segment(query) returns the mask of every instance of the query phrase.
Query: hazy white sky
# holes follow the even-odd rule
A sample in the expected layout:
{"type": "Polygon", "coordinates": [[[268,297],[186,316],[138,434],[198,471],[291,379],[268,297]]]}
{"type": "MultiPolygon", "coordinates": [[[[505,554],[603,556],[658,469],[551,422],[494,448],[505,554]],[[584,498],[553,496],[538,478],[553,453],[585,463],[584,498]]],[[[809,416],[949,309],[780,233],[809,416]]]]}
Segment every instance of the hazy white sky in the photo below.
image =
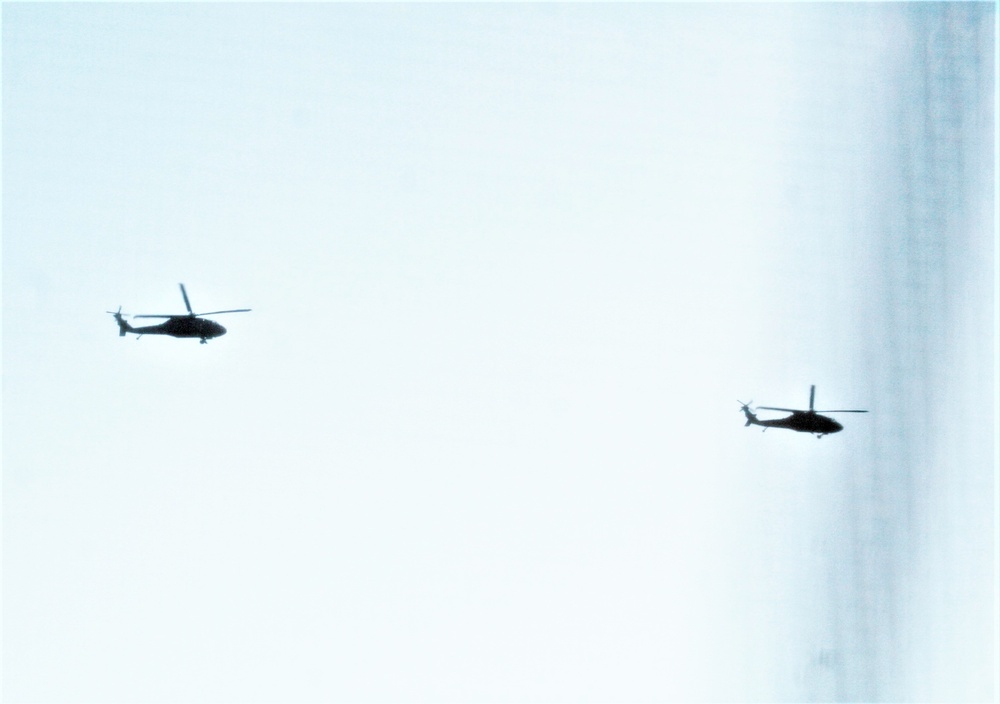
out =
{"type": "Polygon", "coordinates": [[[993,350],[993,5],[589,4],[3,4],[3,560],[4,697],[10,701],[568,701],[981,700],[996,696],[993,534],[993,350]],[[120,339],[107,311],[181,313],[180,281],[198,310],[252,307],[253,313],[220,317],[230,333],[207,344],[161,337],[120,339]],[[831,438],[744,429],[735,398],[801,408],[815,382],[820,408],[871,408],[831,438]]]}

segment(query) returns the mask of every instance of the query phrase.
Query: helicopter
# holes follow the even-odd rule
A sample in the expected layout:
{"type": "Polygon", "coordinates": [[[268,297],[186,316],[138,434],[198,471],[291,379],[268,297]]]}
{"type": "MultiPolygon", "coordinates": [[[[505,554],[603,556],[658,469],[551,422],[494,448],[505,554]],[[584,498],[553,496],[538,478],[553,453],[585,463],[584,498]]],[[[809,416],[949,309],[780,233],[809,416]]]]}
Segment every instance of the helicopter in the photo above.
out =
{"type": "Polygon", "coordinates": [[[196,314],[192,310],[184,284],[180,283],[180,289],[188,314],[158,315],[148,314],[131,316],[135,318],[168,318],[165,322],[155,325],[140,327],[134,327],[124,320],[125,315],[121,313],[121,306],[117,312],[107,310],[109,314],[113,315],[119,327],[119,334],[122,338],[129,332],[139,335],[167,335],[180,338],[200,338],[200,344],[206,344],[208,340],[226,334],[226,328],[216,322],[200,317],[202,315],[215,315],[227,313],[248,312],[252,309],[238,309],[196,314]]]}
{"type": "Polygon", "coordinates": [[[828,434],[840,432],[844,427],[835,420],[820,413],[866,413],[866,410],[836,410],[818,411],[814,410],[815,385],[811,385],[810,389],[809,410],[803,410],[761,406],[757,409],[773,410],[789,412],[793,415],[784,418],[769,420],[760,420],[750,409],[750,404],[737,400],[741,405],[741,410],[747,418],[745,426],[756,425],[763,426],[764,432],[768,427],[784,428],[800,432],[815,433],[819,439],[828,434]]]}

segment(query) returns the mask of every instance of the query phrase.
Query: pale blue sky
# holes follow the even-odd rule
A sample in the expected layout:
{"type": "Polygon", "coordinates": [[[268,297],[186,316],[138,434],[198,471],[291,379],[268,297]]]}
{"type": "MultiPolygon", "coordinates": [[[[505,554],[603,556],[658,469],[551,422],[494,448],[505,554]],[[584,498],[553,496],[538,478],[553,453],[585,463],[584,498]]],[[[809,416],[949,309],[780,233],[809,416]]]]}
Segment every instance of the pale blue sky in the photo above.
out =
{"type": "Polygon", "coordinates": [[[11,701],[748,701],[994,698],[993,425],[993,5],[69,4],[3,4],[4,696],[11,701]],[[120,339],[107,311],[180,313],[183,281],[196,310],[252,307],[250,314],[219,317],[230,333],[207,344],[161,337],[120,339]],[[872,409],[829,438],[744,428],[735,399],[803,407],[815,382],[819,407],[872,409]]]}

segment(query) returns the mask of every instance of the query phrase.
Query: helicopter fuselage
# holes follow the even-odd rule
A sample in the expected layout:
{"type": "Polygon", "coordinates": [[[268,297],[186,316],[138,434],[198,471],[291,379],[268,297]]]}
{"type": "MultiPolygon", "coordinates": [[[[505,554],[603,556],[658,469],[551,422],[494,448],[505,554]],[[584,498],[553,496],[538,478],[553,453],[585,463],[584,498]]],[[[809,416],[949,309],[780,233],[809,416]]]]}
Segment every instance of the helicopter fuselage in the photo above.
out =
{"type": "Polygon", "coordinates": [[[226,334],[226,329],[222,325],[210,320],[191,316],[180,316],[171,318],[160,324],[135,328],[131,328],[129,331],[140,335],[153,334],[167,335],[180,338],[191,338],[210,339],[226,334]]]}
{"type": "Polygon", "coordinates": [[[842,424],[831,418],[812,411],[798,411],[784,418],[765,420],[761,420],[751,413],[747,415],[748,425],[782,428],[819,435],[830,434],[840,432],[843,428],[842,424]]]}
{"type": "Polygon", "coordinates": [[[181,338],[198,338],[204,344],[207,340],[226,334],[226,328],[214,321],[194,316],[179,316],[169,317],[165,322],[155,325],[138,327],[134,327],[124,320],[120,313],[115,313],[114,316],[119,326],[121,336],[131,333],[138,335],[166,335],[181,338]]]}

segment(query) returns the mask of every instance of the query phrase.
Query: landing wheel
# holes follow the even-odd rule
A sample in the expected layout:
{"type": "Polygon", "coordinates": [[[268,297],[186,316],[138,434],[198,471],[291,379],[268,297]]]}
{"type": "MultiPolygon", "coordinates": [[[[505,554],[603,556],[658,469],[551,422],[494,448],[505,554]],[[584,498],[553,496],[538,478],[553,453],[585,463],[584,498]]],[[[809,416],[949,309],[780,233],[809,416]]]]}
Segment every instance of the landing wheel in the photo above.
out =
{"type": "Polygon", "coordinates": [[[201,337],[200,344],[207,344],[207,340],[206,338],[202,338],[201,337]]]}

